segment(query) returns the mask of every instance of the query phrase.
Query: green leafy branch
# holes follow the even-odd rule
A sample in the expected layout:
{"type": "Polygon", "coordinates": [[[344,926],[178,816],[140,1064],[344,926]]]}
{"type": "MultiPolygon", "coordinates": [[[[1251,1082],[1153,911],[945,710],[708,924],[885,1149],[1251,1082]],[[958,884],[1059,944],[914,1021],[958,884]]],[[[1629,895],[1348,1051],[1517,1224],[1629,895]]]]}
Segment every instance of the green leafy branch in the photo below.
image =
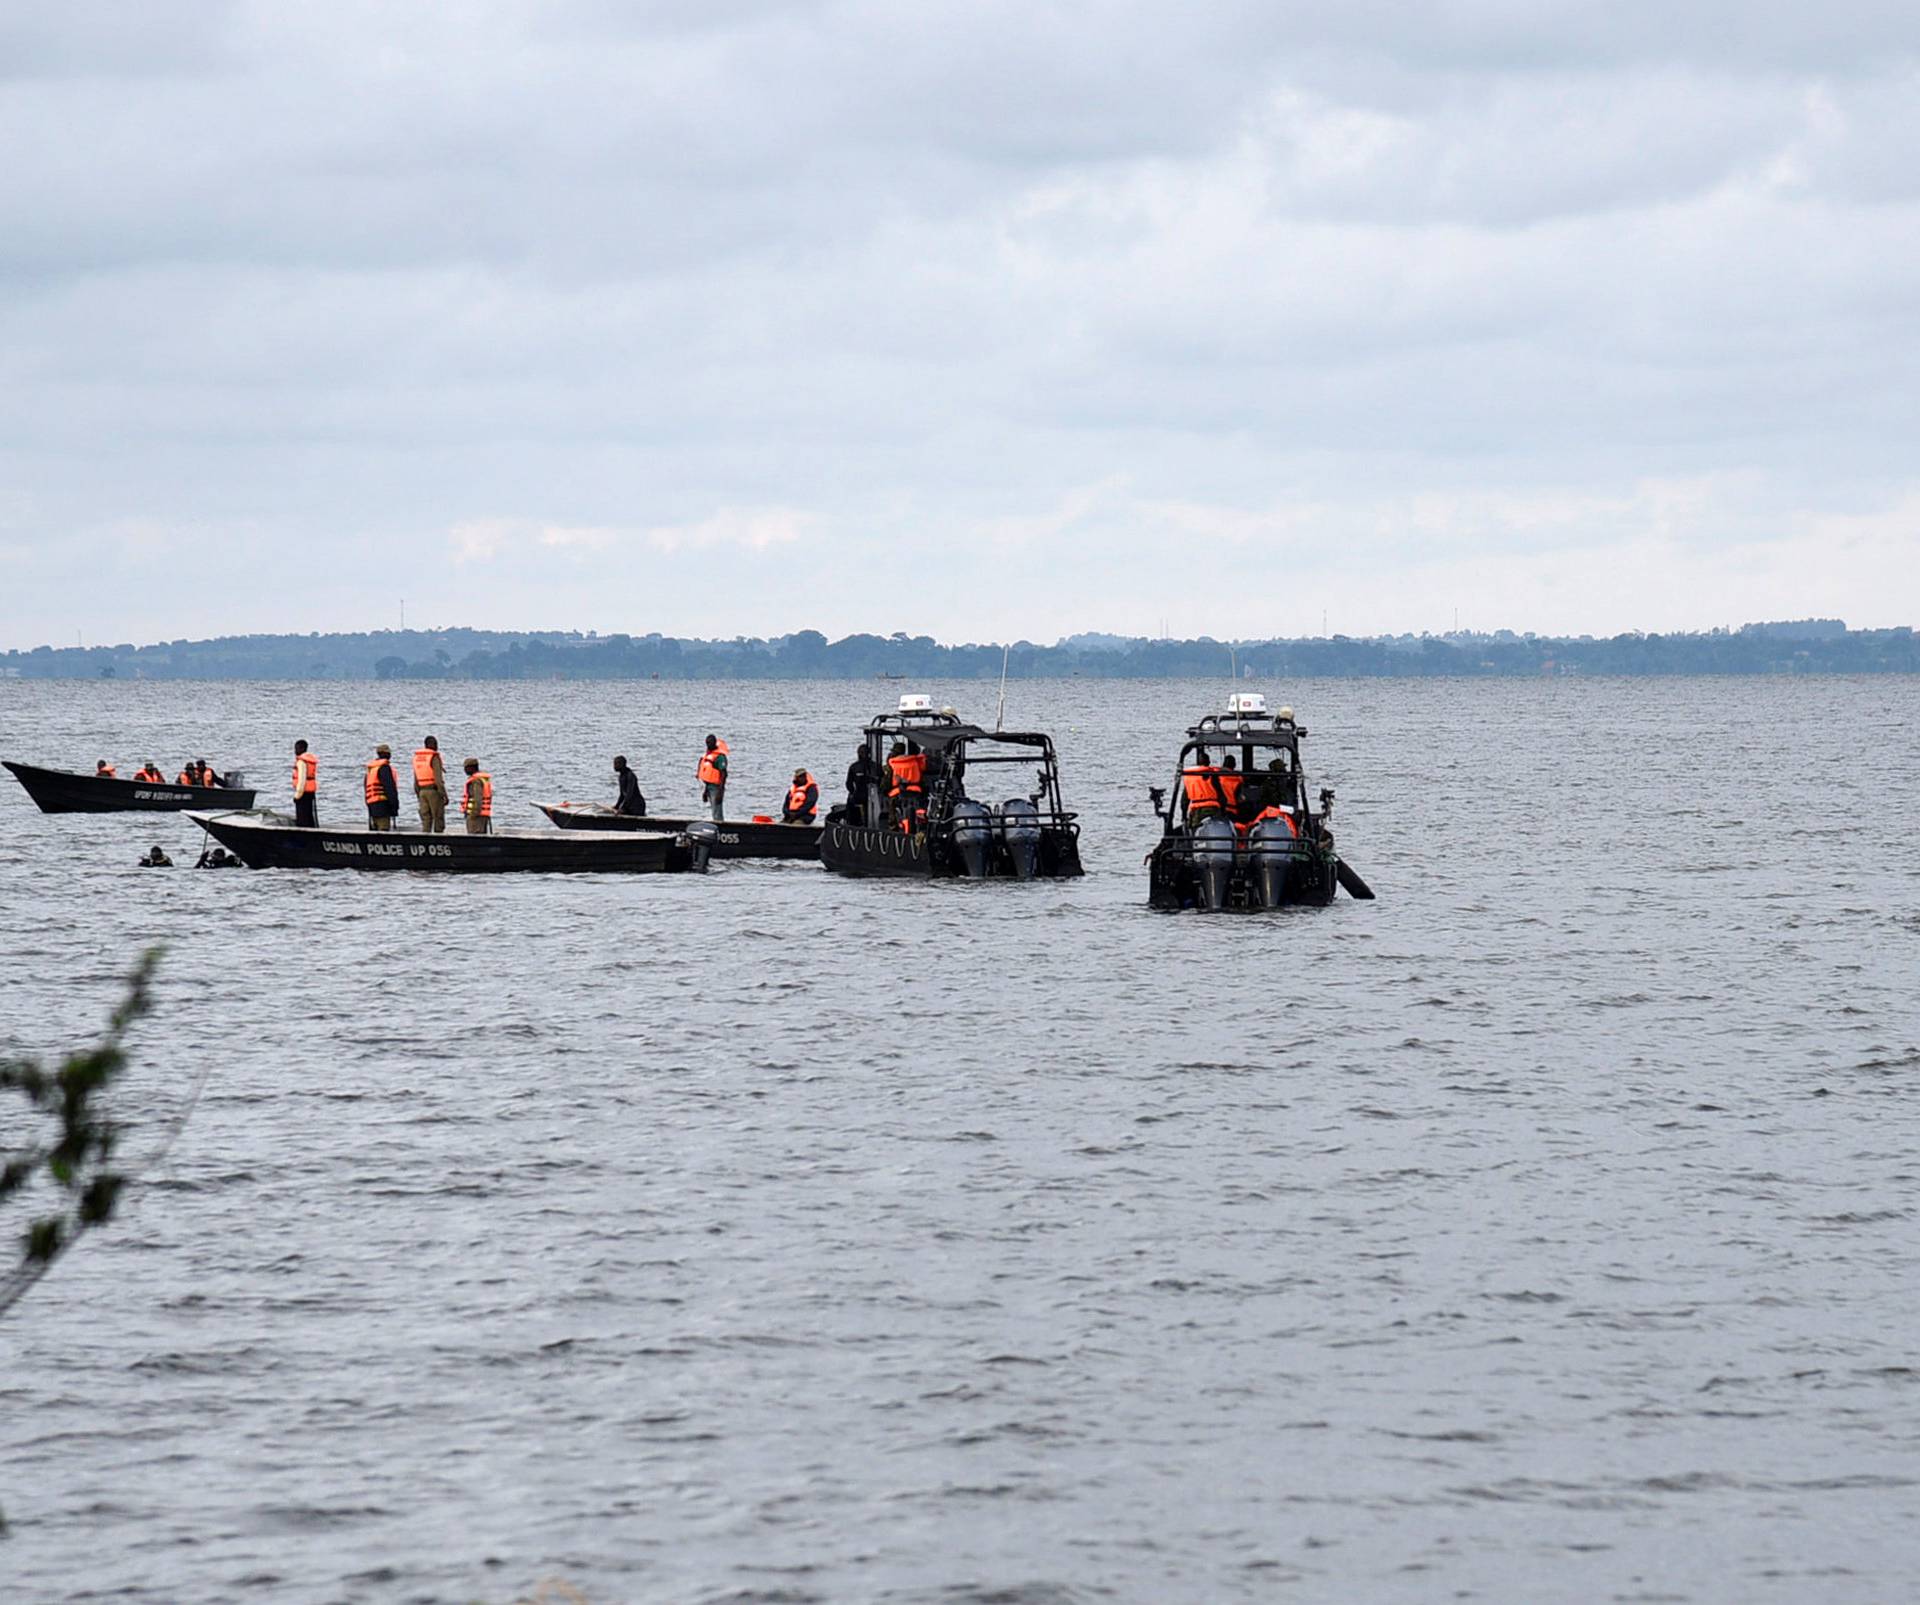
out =
{"type": "MultiPolygon", "coordinates": [[[[17,1148],[0,1148],[0,1206],[38,1181],[52,1187],[51,1207],[30,1219],[22,1233],[20,1261],[9,1271],[0,1272],[0,1315],[4,1315],[87,1232],[110,1221],[130,1178],[114,1164],[123,1128],[101,1108],[102,1096],[128,1066],[125,1038],[130,1027],[152,1009],[151,983],[163,950],[154,946],[143,953],[129,978],[127,992],[111,1016],[105,1036],[95,1045],[72,1053],[54,1070],[27,1059],[0,1060],[0,1094],[18,1092],[41,1118],[42,1138],[17,1148]]],[[[173,1124],[169,1144],[199,1095],[197,1090],[173,1124]]]]}

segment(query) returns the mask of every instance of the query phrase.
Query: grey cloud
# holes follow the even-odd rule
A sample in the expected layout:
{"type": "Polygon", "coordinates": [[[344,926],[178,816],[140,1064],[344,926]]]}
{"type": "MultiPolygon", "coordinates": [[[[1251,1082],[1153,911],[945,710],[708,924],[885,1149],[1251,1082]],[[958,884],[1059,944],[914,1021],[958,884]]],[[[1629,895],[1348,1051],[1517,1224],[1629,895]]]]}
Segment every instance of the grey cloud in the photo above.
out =
{"type": "MultiPolygon", "coordinates": [[[[1070,564],[1102,607],[1161,594],[1166,509],[1227,537],[1470,566],[1483,549],[1540,557],[1625,539],[1637,518],[1691,519],[1695,547],[1765,536],[1753,507],[1777,497],[1783,536],[1905,503],[1914,415],[1920,106],[1907,7],[1715,4],[1698,7],[1531,5],[496,5],[201,8],[169,39],[127,11],[45,9],[1,36],[0,189],[0,544],[8,551],[0,636],[25,639],[63,607],[220,612],[230,626],[347,623],[362,596],[403,585],[481,622],[634,622],[593,608],[679,609],[658,628],[781,629],[809,582],[825,583],[846,626],[906,623],[903,597],[938,594],[955,633],[988,634],[955,556],[979,529],[1027,531],[1000,558],[1073,628],[1090,623],[1047,577],[1070,564]],[[457,564],[456,528],[725,528],[725,510],[791,509],[805,534],[783,545],[520,542],[457,564]],[[212,595],[172,578],[186,552],[227,569],[212,595]],[[1361,536],[1402,518],[1411,546],[1361,536]],[[282,619],[290,595],[326,617],[282,619]]],[[[1317,583],[1386,594],[1325,565],[1317,583]]]]}

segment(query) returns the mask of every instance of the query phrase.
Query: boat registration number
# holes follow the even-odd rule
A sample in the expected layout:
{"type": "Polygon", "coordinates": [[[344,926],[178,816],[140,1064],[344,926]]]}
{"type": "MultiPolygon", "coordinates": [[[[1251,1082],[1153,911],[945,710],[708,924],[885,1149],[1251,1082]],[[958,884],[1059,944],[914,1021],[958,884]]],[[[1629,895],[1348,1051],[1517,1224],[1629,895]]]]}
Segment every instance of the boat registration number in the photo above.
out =
{"type": "Polygon", "coordinates": [[[363,843],[348,841],[326,841],[322,843],[324,851],[337,855],[403,858],[420,858],[425,857],[450,858],[454,856],[452,848],[443,844],[427,843],[363,843]]]}

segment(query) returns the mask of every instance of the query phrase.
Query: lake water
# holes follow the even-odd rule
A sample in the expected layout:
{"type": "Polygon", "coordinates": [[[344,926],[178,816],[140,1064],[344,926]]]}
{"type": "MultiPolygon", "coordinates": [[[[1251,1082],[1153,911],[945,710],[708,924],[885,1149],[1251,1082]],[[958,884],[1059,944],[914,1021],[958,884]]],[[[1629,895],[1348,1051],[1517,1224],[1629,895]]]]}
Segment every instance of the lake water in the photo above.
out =
{"type": "MultiPolygon", "coordinates": [[[[1008,722],[1054,733],[1090,874],[1078,884],[915,885],[838,880],[809,865],[727,865],[704,877],[462,879],[193,871],[194,828],[163,816],[43,818],[6,777],[0,820],[0,1046],[49,1052],[91,1036],[144,941],[169,946],[129,1105],[161,1115],[209,1060],[212,1080],[179,1145],[127,1208],[0,1323],[0,1597],[24,1601],[976,1601],[1880,1601],[1911,1596],[1920,1558],[1920,823],[1919,680],[1260,683],[1307,724],[1309,777],[1338,787],[1337,835],[1380,899],[1252,919],[1149,913],[1142,861],[1181,731],[1228,689],[1198,682],[1015,684],[1008,722]],[[184,867],[135,869],[156,840],[184,867]]],[[[529,799],[611,797],[608,757],[628,753],[657,812],[692,805],[694,753],[710,728],[732,741],[734,812],[771,811],[797,761],[837,784],[864,718],[912,688],[991,719],[994,686],[970,684],[201,685],[0,683],[0,755],[78,768],[205,755],[282,797],[295,735],[320,753],[324,819],[358,818],[359,765],[382,738],[404,754],[426,730],[490,765],[503,818],[537,824],[529,799]]]]}

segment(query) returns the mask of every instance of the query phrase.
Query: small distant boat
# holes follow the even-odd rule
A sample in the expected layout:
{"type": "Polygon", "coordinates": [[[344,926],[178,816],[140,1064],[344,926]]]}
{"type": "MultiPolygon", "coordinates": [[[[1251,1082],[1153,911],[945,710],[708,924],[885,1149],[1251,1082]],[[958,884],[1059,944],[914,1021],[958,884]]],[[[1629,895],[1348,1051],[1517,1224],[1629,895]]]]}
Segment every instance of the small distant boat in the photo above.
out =
{"type": "Polygon", "coordinates": [[[714,821],[692,816],[623,815],[605,804],[532,804],[556,826],[566,830],[681,833],[696,826],[711,825],[715,833],[711,855],[716,859],[768,858],[818,860],[822,826],[753,821],[714,821]]]}
{"type": "Polygon", "coordinates": [[[907,677],[905,673],[879,673],[875,676],[878,680],[893,682],[904,681],[907,677]]]}
{"type": "Polygon", "coordinates": [[[820,847],[821,861],[828,869],[851,876],[992,879],[1071,878],[1081,876],[1077,816],[1063,808],[1052,741],[1043,733],[990,731],[961,721],[951,710],[934,711],[929,696],[904,695],[896,713],[879,716],[864,728],[867,760],[875,776],[886,776],[890,746],[899,741],[924,756],[924,813],[910,830],[890,817],[884,783],[870,784],[867,795],[829,812],[820,847]],[[973,797],[967,789],[1015,790],[1014,775],[1023,770],[1032,778],[1021,794],[993,804],[973,797]],[[1012,766],[1004,781],[988,781],[1012,766]]]}
{"type": "Polygon", "coordinates": [[[376,832],[362,828],[296,825],[284,815],[258,809],[250,812],[190,813],[188,817],[250,868],[350,869],[368,871],[406,870],[460,873],[547,872],[670,873],[705,871],[712,841],[696,830],[676,834],[617,831],[500,831],[485,835],[376,832]]]}
{"type": "Polygon", "coordinates": [[[1296,724],[1290,707],[1269,715],[1262,694],[1233,693],[1224,715],[1207,715],[1189,729],[1176,766],[1173,800],[1160,788],[1150,788],[1150,797],[1163,825],[1163,837],[1149,855],[1149,904],[1154,908],[1254,912],[1296,905],[1325,906],[1342,886],[1355,898],[1370,900],[1375,895],[1358,874],[1338,857],[1328,825],[1335,793],[1322,788],[1317,812],[1307,802],[1307,780],[1300,761],[1300,740],[1309,732],[1296,724]]]}
{"type": "Polygon", "coordinates": [[[250,809],[257,794],[251,789],[199,787],[59,771],[6,760],[3,766],[13,774],[42,812],[50,814],[143,811],[183,811],[201,809],[250,809]]]}

